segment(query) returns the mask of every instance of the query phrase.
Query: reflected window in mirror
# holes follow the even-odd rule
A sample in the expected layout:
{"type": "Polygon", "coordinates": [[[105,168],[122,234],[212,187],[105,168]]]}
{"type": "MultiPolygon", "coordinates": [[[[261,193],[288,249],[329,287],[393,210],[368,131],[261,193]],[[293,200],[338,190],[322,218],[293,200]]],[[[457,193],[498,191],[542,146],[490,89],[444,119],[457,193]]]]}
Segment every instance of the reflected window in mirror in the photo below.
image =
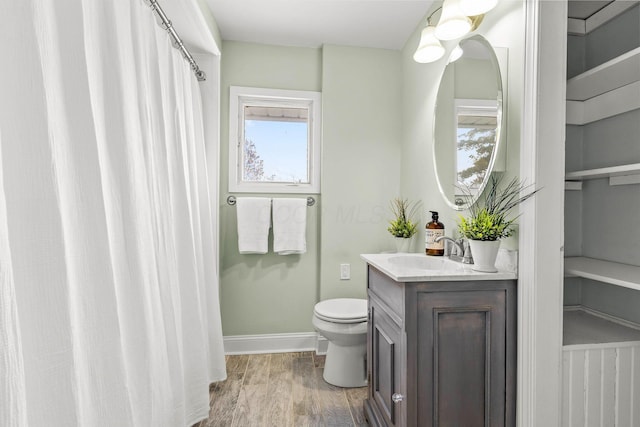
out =
{"type": "Polygon", "coordinates": [[[455,132],[457,140],[455,157],[456,163],[454,179],[456,183],[456,197],[466,194],[461,189],[465,189],[472,194],[476,194],[484,182],[494,151],[499,110],[497,100],[473,99],[455,99],[455,106],[455,132]]]}

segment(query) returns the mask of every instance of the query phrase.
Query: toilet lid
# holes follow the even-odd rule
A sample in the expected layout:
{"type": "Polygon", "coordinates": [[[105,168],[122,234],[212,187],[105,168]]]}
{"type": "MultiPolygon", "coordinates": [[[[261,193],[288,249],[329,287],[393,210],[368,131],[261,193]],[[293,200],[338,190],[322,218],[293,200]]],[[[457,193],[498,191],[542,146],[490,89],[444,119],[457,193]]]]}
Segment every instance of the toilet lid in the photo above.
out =
{"type": "Polygon", "coordinates": [[[367,320],[367,309],[368,303],[366,299],[342,298],[332,299],[319,302],[315,306],[314,311],[317,316],[323,320],[332,321],[340,323],[353,323],[365,321],[367,320]]]}

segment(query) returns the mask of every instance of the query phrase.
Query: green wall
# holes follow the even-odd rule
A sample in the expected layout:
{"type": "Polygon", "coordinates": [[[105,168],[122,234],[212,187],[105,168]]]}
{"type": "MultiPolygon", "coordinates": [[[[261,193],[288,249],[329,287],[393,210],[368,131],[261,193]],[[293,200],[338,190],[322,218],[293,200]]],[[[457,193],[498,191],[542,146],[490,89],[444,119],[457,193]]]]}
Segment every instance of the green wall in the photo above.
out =
{"type": "MultiPolygon", "coordinates": [[[[337,297],[366,297],[366,268],[359,254],[394,250],[392,239],[386,229],[390,218],[389,201],[398,195],[422,202],[420,224],[428,222],[427,210],[439,210],[448,235],[452,235],[458,214],[447,206],[438,191],[432,158],[433,136],[433,108],[440,78],[445,66],[444,60],[429,64],[416,64],[412,58],[422,28],[418,25],[402,51],[334,46],[329,45],[318,49],[274,46],[226,41],[222,43],[221,82],[220,252],[221,302],[224,336],[270,334],[312,331],[311,318],[313,306],[317,301],[337,297]],[[323,97],[323,131],[321,195],[315,195],[317,202],[308,212],[307,238],[308,252],[302,256],[238,255],[235,209],[225,203],[228,192],[228,121],[229,89],[230,85],[320,91],[323,97]],[[339,280],[339,266],[343,263],[351,264],[351,280],[339,280]]],[[[485,19],[476,34],[482,34],[495,46],[508,48],[508,85],[505,118],[507,122],[506,174],[518,174],[523,74],[524,42],[523,33],[524,11],[522,2],[502,2],[485,19]]],[[[423,252],[424,232],[421,225],[420,232],[412,243],[412,252],[423,252]]],[[[507,240],[505,247],[517,248],[517,236],[507,240]]]]}
{"type": "Polygon", "coordinates": [[[376,253],[394,248],[390,234],[386,231],[390,217],[389,200],[399,196],[400,150],[401,135],[400,120],[401,103],[400,92],[400,55],[399,51],[332,46],[324,46],[323,53],[323,172],[322,178],[323,212],[321,223],[321,300],[338,297],[366,298],[366,265],[358,255],[362,253],[376,253]],[[342,262],[351,264],[352,280],[339,281],[339,266],[342,262]]]}
{"type": "Polygon", "coordinates": [[[229,95],[229,86],[246,86],[298,90],[321,91],[321,49],[279,47],[226,41],[222,43],[221,76],[220,203],[220,268],[221,310],[224,335],[250,335],[312,331],[310,321],[312,310],[318,296],[319,266],[319,243],[318,236],[320,199],[316,205],[308,210],[307,225],[307,254],[282,256],[271,253],[264,255],[242,255],[238,254],[235,207],[225,204],[228,193],[229,95]]]}
{"type": "Polygon", "coordinates": [[[400,158],[398,154],[400,139],[400,53],[395,51],[328,46],[321,49],[284,47],[225,41],[222,45],[221,77],[220,254],[221,306],[224,336],[269,334],[312,331],[311,318],[314,304],[321,299],[347,296],[366,297],[365,265],[358,254],[392,249],[387,231],[388,201],[398,195],[400,158]],[[307,238],[307,254],[293,256],[265,255],[242,255],[238,254],[235,208],[225,204],[228,193],[228,126],[229,86],[240,86],[319,91],[323,92],[322,195],[314,195],[318,203],[308,211],[307,238]],[[352,280],[339,281],[340,263],[351,263],[352,280]]]}

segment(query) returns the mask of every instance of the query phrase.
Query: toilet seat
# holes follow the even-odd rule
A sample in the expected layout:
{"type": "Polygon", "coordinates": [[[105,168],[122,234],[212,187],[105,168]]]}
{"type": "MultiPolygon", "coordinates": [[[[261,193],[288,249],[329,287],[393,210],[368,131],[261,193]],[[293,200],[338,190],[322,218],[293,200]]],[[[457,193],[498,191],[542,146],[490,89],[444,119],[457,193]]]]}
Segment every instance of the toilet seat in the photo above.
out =
{"type": "Polygon", "coordinates": [[[367,313],[368,303],[366,299],[344,298],[339,298],[322,301],[316,304],[314,308],[314,312],[315,316],[327,322],[340,323],[357,323],[366,322],[368,317],[367,313]]]}

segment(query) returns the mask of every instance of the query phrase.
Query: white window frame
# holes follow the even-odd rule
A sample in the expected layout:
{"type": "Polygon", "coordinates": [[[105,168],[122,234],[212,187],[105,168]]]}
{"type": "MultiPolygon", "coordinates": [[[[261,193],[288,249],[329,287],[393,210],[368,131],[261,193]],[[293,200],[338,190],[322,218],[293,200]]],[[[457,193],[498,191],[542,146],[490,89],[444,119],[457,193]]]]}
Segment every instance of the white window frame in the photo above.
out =
{"type": "Polygon", "coordinates": [[[230,86],[229,129],[229,192],[274,193],[303,193],[320,194],[321,122],[321,93],[312,91],[301,91],[230,86]],[[309,183],[255,182],[242,181],[242,159],[244,139],[244,108],[246,104],[296,108],[309,108],[308,129],[308,163],[309,183]]]}

